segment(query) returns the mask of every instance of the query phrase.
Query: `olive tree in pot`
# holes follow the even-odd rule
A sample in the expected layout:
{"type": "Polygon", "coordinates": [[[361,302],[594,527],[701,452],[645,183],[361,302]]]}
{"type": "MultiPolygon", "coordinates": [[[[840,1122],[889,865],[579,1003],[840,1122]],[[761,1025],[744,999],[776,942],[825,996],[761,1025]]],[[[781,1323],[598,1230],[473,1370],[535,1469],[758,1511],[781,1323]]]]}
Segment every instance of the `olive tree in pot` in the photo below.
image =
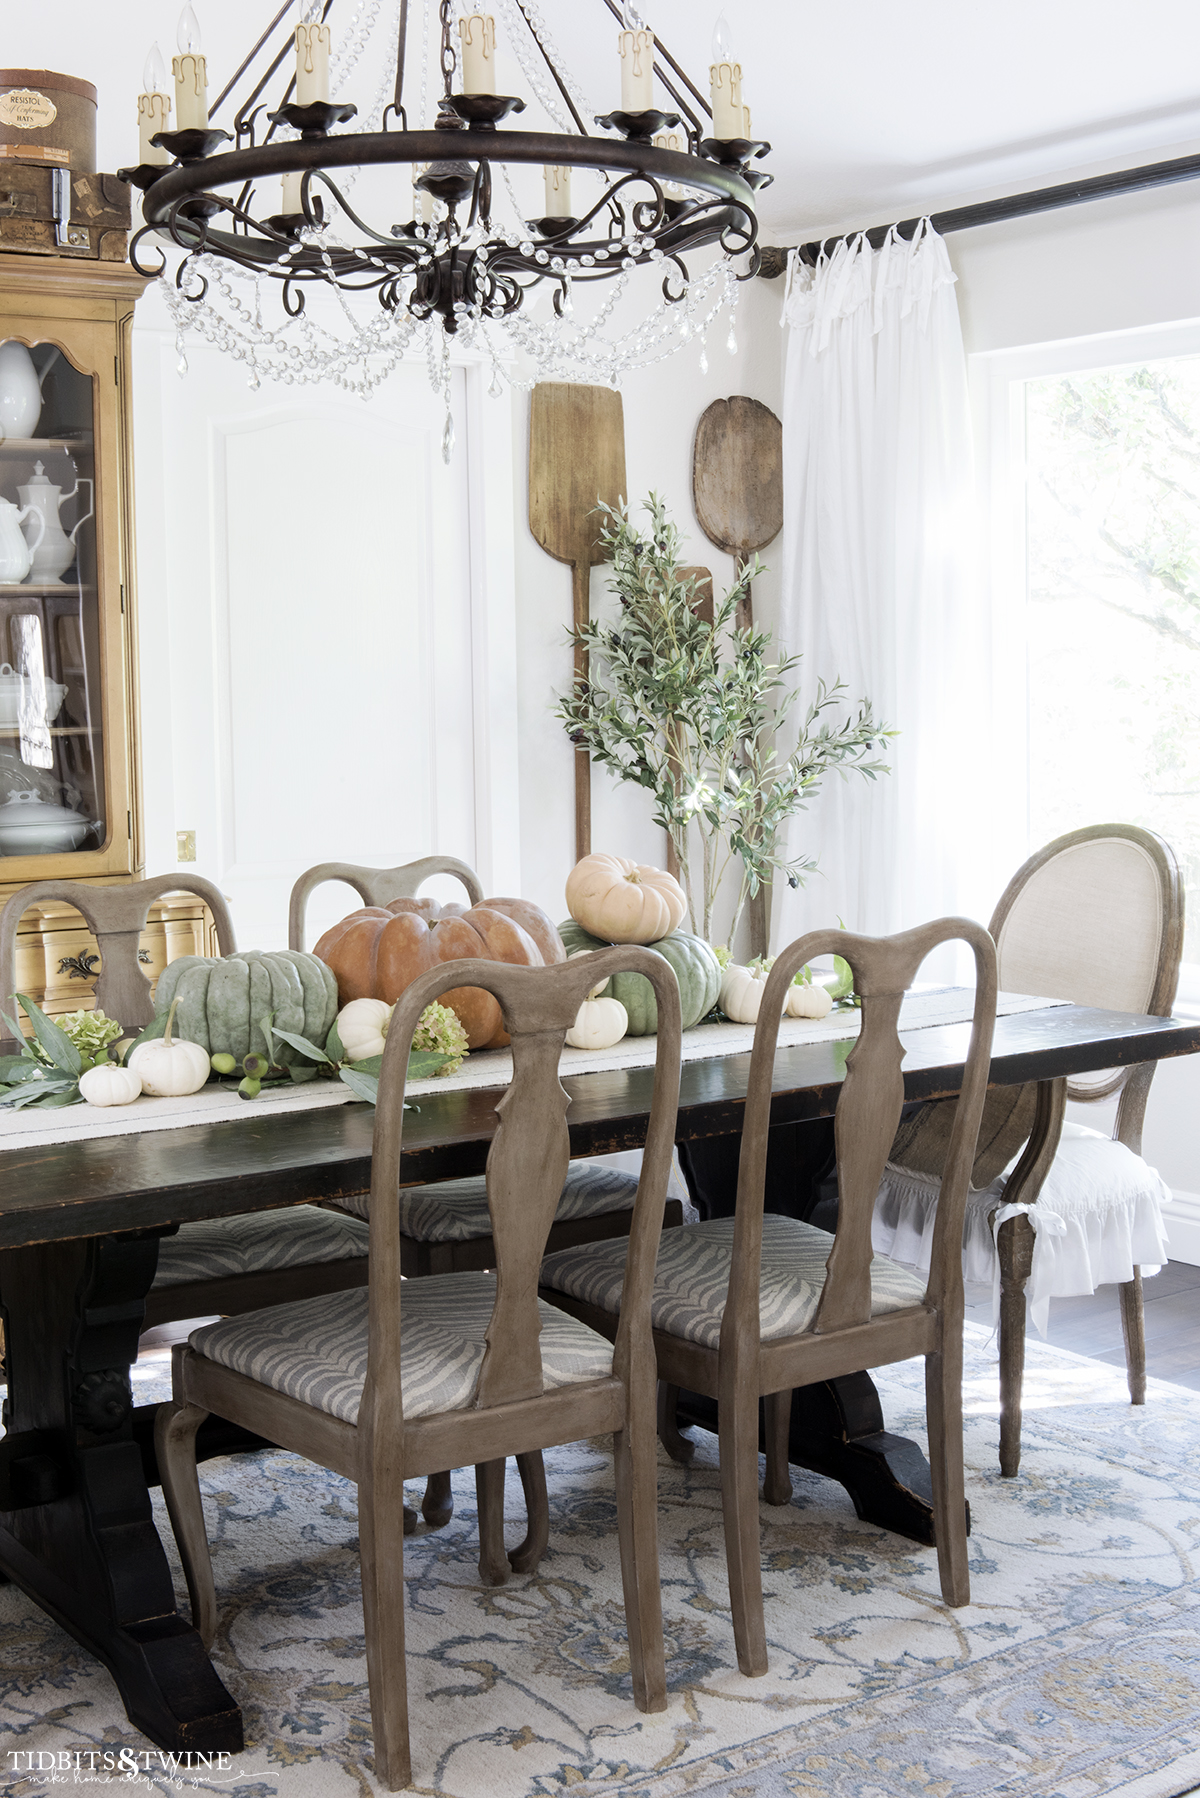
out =
{"type": "Polygon", "coordinates": [[[589,652],[589,676],[557,701],[556,713],[573,741],[621,780],[635,783],[651,794],[655,821],[666,830],[679,863],[695,929],[711,941],[715,897],[732,866],[741,879],[727,944],[730,949],[746,900],[781,872],[794,888],[817,866],[815,859],[784,856],[779,840],[784,822],[807,804],[829,772],[858,772],[871,780],[889,768],[875,756],[893,733],[874,718],[869,699],[848,703],[842,681],[819,682],[815,699],[800,716],[798,690],[787,685],[801,660],[797,655],[773,662],[770,632],[733,626],[738,600],[746,585],[763,571],[756,558],[715,608],[711,625],[695,611],[695,578],[680,578],[680,534],[653,492],[644,504],[649,529],[635,531],[627,508],[600,507],[605,521],[601,535],[622,612],[614,627],[593,620],[574,635],[589,652]]]}

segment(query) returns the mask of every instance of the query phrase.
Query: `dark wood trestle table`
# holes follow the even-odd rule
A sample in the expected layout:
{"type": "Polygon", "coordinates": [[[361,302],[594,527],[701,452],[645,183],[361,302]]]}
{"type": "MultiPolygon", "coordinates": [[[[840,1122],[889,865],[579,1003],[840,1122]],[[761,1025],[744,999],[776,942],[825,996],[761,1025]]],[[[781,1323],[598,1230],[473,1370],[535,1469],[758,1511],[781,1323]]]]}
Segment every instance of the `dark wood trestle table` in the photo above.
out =
{"type": "MultiPolygon", "coordinates": [[[[0,1569],[111,1670],[132,1723],[163,1749],[209,1753],[242,1748],[242,1718],[189,1623],[177,1611],[167,1560],[152,1518],[149,1490],[156,1478],[146,1410],[133,1407],[129,1379],[161,1236],[182,1222],[345,1196],[369,1185],[373,1111],[356,1104],[165,1131],[31,1147],[0,1148],[0,1295],[9,1388],[0,1453],[0,1569]]],[[[793,1415],[791,1458],[844,1481],[862,1514],[929,1542],[928,1483],[917,1446],[887,1434],[869,1392],[806,1388],[812,1402],[793,1415]]],[[[1200,1020],[1145,1018],[1068,1006],[1020,1013],[997,1021],[991,1077],[996,1085],[1039,1082],[1200,1051],[1200,1020]]],[[[406,1184],[481,1172],[495,1125],[495,1090],[469,1089],[422,1097],[419,1110],[406,1114],[403,1165],[406,1184]]],[[[641,1147],[648,1117],[653,1071],[633,1068],[566,1077],[572,1154],[582,1156],[641,1147]]],[[[781,1049],[776,1056],[772,1127],[814,1125],[831,1118],[854,1038],[781,1049]]],[[[683,1145],[739,1136],[749,1068],[746,1053],[683,1065],[678,1135],[683,1145]]],[[[904,1032],[906,1099],[952,1098],[958,1090],[970,1026],[952,1025],[904,1032]]],[[[252,1444],[223,1439],[218,1430],[205,1445],[209,1454],[252,1444]]]]}

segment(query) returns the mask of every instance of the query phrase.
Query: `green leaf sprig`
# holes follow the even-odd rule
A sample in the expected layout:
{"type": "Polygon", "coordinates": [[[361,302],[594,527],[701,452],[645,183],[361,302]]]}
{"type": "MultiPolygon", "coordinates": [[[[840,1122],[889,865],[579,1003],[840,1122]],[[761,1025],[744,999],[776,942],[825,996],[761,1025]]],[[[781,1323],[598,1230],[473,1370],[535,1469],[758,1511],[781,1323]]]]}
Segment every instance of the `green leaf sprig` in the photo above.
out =
{"type": "Polygon", "coordinates": [[[78,1079],[85,1071],[110,1059],[109,1046],[112,1035],[121,1033],[119,1024],[100,1016],[97,1026],[87,1033],[83,1052],[68,1032],[52,1021],[34,1001],[22,993],[15,996],[31,1023],[34,1034],[33,1042],[23,1038],[21,1026],[7,1013],[0,1013],[14,1039],[22,1043],[20,1054],[0,1057],[0,1104],[15,1110],[33,1107],[51,1109],[82,1102],[78,1079]]]}
{"type": "MultiPolygon", "coordinates": [[[[298,1085],[320,1076],[339,1078],[360,1099],[376,1104],[382,1055],[351,1062],[347,1058],[334,1020],[323,1049],[301,1035],[276,1027],[273,1012],[257,1020],[272,1060],[250,1053],[239,1063],[229,1054],[213,1055],[213,1071],[224,1078],[240,1072],[239,1095],[248,1100],[258,1097],[264,1082],[281,1083],[285,1078],[298,1085]],[[275,1056],[276,1038],[297,1052],[305,1061],[280,1067],[275,1056]]],[[[430,1077],[455,1057],[438,1052],[412,1050],[407,1070],[410,1079],[430,1077]]]]}

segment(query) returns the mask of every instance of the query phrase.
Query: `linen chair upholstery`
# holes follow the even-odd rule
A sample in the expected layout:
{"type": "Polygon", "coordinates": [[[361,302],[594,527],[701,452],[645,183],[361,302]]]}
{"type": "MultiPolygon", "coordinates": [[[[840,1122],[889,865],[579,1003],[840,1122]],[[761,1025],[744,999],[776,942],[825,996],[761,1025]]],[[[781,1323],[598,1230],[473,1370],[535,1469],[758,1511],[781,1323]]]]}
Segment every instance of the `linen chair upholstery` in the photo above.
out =
{"type": "MultiPolygon", "coordinates": [[[[1168,1190],[1140,1156],[1145,1107],[1156,1064],[1150,1062],[1072,1081],[1045,1083],[1037,1092],[1047,1136],[1037,1166],[1027,1154],[1007,1178],[993,1164],[969,1196],[964,1251],[969,1276],[990,1279],[998,1265],[1000,1289],[1001,1401],[1001,1470],[1015,1475],[1020,1455],[1020,1391],[1023,1368],[1027,1278],[1033,1274],[1033,1317],[1043,1329],[1050,1298],[1094,1290],[1101,1283],[1118,1283],[1131,1403],[1145,1403],[1145,1349],[1141,1262],[1159,1266],[1168,1253],[1160,1208],[1168,1190]],[[1111,1140],[1063,1123],[1065,1101],[1098,1102],[1120,1095],[1111,1140]],[[1006,1218],[993,1239],[993,1219],[1008,1205],[1035,1206],[1006,1218]]],[[[1010,881],[991,919],[1001,987],[1137,1015],[1169,1016],[1175,994],[1185,921],[1182,882],[1174,853],[1161,838],[1138,827],[1105,823],[1057,837],[1022,865],[1010,881]]],[[[918,1123],[909,1142],[896,1141],[877,1207],[875,1245],[918,1265],[922,1212],[926,1227],[938,1200],[937,1151],[914,1168],[908,1149],[935,1125],[918,1123]]],[[[998,1103],[1013,1102],[989,1094],[984,1128],[998,1103]]],[[[1020,1146],[1008,1137],[1005,1166],[1020,1146]]]]}
{"type": "MultiPolygon", "coordinates": [[[[212,1312],[235,1313],[283,1299],[297,1299],[365,1283],[368,1232],[363,1221],[308,1204],[281,1212],[246,1214],[185,1224],[160,1240],[156,1277],[146,1300],[144,1328],[212,1312]]],[[[14,984],[16,930],[29,906],[52,899],[68,903],[80,912],[96,937],[101,959],[96,988],[96,1006],[131,1030],[139,1030],[155,1016],[151,987],[137,960],[138,941],[152,903],[169,893],[186,892],[203,899],[213,917],[222,956],[236,949],[231,913],[221,892],[206,878],[171,874],[121,887],[103,888],[73,881],[50,880],[31,883],[11,896],[0,915],[0,968],[6,989],[14,984]]],[[[16,1016],[16,997],[9,997],[4,1008],[16,1016]]]]}
{"type": "MultiPolygon", "coordinates": [[[[969,1602],[961,1426],[963,1289],[959,1247],[963,1210],[986,1086],[996,1000],[995,947],[980,925],[948,918],[892,938],[872,939],[830,929],[808,934],[777,956],[765,989],[755,1034],[742,1134],[735,1215],[674,1231],[660,1246],[650,1310],[660,1381],[718,1398],[722,1501],[732,1614],[739,1668],[749,1676],[767,1671],[757,1507],[758,1400],[767,1398],[767,1502],[788,1502],[787,1433],[792,1388],[924,1353],[936,1539],[943,1598],[955,1606],[969,1602]],[[956,936],[973,949],[977,974],[973,1025],[937,1220],[929,1282],[871,1252],[872,1205],[903,1107],[902,1049],[896,1029],[901,999],[928,952],[956,936]],[[809,959],[833,952],[849,961],[862,1002],[861,1032],[849,1059],[834,1118],[840,1203],[835,1234],[763,1210],[773,1066],[784,999],[794,975],[809,959]]],[[[607,1243],[550,1256],[542,1266],[542,1293],[594,1328],[613,1334],[625,1301],[621,1275],[607,1243]]]]}
{"type": "Polygon", "coordinates": [[[622,947],[549,968],[524,968],[475,959],[444,964],[421,977],[399,1000],[383,1057],[372,1152],[369,1289],[323,1303],[282,1307],[201,1329],[176,1352],[172,1401],[161,1411],[156,1436],[168,1506],[185,1567],[196,1628],[211,1641],[217,1605],[195,1467],[195,1430],[209,1411],[245,1425],[357,1482],[368,1671],[377,1775],[393,1791],[410,1781],[404,1650],[403,1478],[474,1462],[482,1485],[502,1482],[504,1459],[612,1429],[620,1548],[634,1698],[641,1711],[665,1709],[665,1676],[656,1534],[655,1376],[649,1302],[672,1154],[679,1085],[680,1013],[677,985],[661,959],[642,948],[622,947]],[[659,1023],[652,1106],[638,1195],[626,1244],[625,1306],[611,1339],[573,1325],[568,1335],[537,1299],[537,1273],[568,1167],[567,1097],[557,1075],[565,1033],[595,980],[627,968],[645,974],[654,987],[659,1023]],[[399,1222],[403,1101],[409,1044],[422,1010],[443,992],[468,983],[495,994],[512,1041],[514,1079],[495,1107],[499,1123],[487,1157],[488,1200],[496,1257],[495,1273],[440,1276],[402,1285],[399,1222]]]}

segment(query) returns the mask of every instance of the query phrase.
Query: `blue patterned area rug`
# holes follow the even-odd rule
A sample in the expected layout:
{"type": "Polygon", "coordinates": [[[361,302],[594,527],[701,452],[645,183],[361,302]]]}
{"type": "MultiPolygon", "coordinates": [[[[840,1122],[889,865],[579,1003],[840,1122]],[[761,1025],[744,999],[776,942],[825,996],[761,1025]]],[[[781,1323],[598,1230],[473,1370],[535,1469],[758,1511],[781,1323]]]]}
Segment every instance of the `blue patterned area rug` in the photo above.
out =
{"type": "MultiPolygon", "coordinates": [[[[665,1714],[641,1718],[630,1702],[609,1454],[599,1440],[550,1454],[551,1547],[538,1574],[485,1590],[477,1577],[473,1480],[458,1476],[453,1523],[406,1543],[410,1700],[417,1791],[461,1798],[947,1798],[1175,1798],[1200,1784],[1200,1394],[1153,1381],[1145,1410],[1131,1410],[1120,1371],[1036,1344],[1029,1345],[1022,1475],[1002,1482],[996,1468],[997,1368],[983,1333],[970,1332],[966,1389],[972,1605],[954,1613],[941,1606],[934,1554],[858,1520],[840,1486],[800,1472],[788,1508],[761,1507],[770,1673],[753,1682],[737,1674],[729,1620],[714,1439],[701,1433],[691,1469],[660,1463],[660,1525],[670,1698],[665,1714]]],[[[0,1589],[0,1789],[31,1798],[64,1785],[233,1793],[236,1798],[358,1798],[374,1792],[352,1484],[277,1452],[203,1469],[222,1621],[213,1659],[244,1711],[248,1748],[226,1769],[172,1776],[125,1718],[108,1675],[14,1588],[0,1589]],[[51,1776],[43,1770],[67,1753],[72,1771],[51,1776]]],[[[922,1365],[913,1362],[879,1375],[889,1428],[923,1439],[922,1365]]],[[[162,1370],[142,1365],[140,1399],[156,1396],[162,1370]]],[[[512,1479],[510,1541],[521,1535],[519,1488],[512,1479]]]]}

